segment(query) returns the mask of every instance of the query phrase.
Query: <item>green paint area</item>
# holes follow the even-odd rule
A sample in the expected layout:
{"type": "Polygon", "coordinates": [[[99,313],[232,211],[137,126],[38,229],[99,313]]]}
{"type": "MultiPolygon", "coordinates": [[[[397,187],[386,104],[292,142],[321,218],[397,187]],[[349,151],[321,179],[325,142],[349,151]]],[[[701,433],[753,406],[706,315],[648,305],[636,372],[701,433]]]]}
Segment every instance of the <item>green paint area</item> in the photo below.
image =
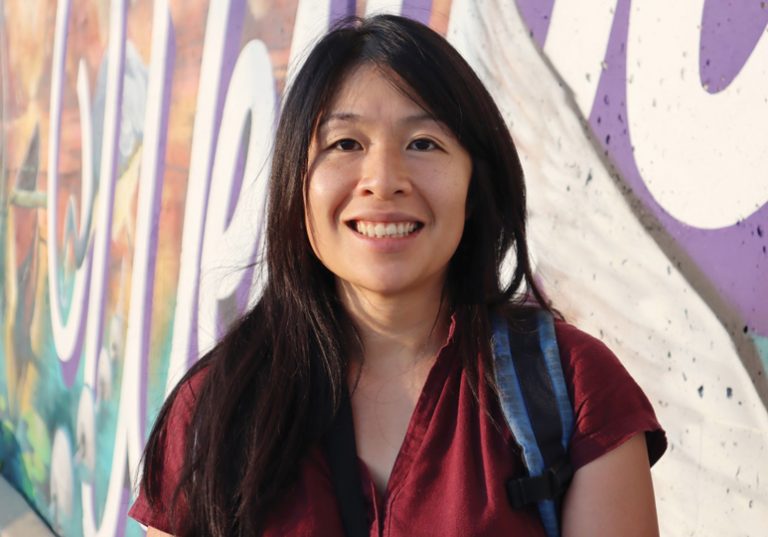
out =
{"type": "Polygon", "coordinates": [[[23,451],[15,435],[14,430],[9,422],[5,421],[0,421],[0,475],[13,484],[28,500],[32,500],[35,495],[35,491],[23,461],[24,455],[23,451]]]}
{"type": "Polygon", "coordinates": [[[761,359],[764,374],[768,374],[768,337],[755,334],[752,334],[751,336],[758,353],[761,359]]]}

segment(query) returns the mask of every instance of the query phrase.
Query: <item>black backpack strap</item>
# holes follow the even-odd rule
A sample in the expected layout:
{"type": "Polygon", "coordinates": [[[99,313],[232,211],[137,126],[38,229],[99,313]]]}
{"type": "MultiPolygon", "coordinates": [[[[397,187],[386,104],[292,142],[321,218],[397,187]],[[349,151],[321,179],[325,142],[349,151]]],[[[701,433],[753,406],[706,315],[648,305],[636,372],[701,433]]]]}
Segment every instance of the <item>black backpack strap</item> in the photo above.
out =
{"type": "Polygon", "coordinates": [[[553,537],[559,535],[560,501],[571,479],[573,472],[567,454],[567,449],[573,427],[573,411],[565,384],[556,341],[552,316],[547,312],[539,311],[516,322],[514,332],[501,316],[492,316],[493,330],[492,345],[497,384],[499,388],[502,409],[515,439],[521,449],[523,461],[528,471],[528,476],[509,480],[506,485],[508,498],[514,509],[537,503],[547,535],[553,537]]]}
{"type": "Polygon", "coordinates": [[[369,537],[369,528],[363,496],[355,443],[354,430],[351,407],[348,395],[345,390],[340,407],[329,432],[326,436],[324,444],[327,458],[331,472],[331,479],[340,509],[342,522],[344,527],[346,537],[369,537]]]}

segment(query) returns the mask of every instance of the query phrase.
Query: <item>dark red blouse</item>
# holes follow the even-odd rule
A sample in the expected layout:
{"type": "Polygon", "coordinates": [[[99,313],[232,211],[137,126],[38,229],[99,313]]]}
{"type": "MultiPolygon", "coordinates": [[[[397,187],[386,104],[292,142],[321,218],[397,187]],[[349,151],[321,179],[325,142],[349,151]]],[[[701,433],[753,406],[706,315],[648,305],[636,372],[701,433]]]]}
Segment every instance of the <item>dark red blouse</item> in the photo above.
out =
{"type": "MultiPolygon", "coordinates": [[[[364,464],[360,460],[363,488],[368,502],[371,536],[408,537],[425,535],[458,536],[516,536],[545,537],[535,509],[516,511],[508,505],[504,484],[506,480],[522,473],[523,467],[516,447],[497,402],[487,387],[480,390],[478,407],[450,337],[427,377],[390,477],[385,495],[378,494],[364,464]],[[484,410],[501,426],[497,428],[484,410]]],[[[577,469],[611,450],[638,433],[645,431],[652,465],[666,449],[666,438],[656,419],[651,404],[611,351],[599,341],[568,324],[558,322],[556,332],[566,380],[569,385],[576,415],[575,430],[570,446],[571,463],[577,469]]],[[[321,448],[314,448],[304,460],[297,485],[270,516],[265,536],[343,536],[338,506],[332,487],[328,465],[321,448]]],[[[166,451],[166,470],[163,480],[164,497],[170,499],[183,456],[182,431],[188,421],[198,378],[194,378],[174,404],[166,451]]],[[[168,532],[172,528],[162,506],[150,506],[141,492],[128,514],[141,523],[168,532]]]]}

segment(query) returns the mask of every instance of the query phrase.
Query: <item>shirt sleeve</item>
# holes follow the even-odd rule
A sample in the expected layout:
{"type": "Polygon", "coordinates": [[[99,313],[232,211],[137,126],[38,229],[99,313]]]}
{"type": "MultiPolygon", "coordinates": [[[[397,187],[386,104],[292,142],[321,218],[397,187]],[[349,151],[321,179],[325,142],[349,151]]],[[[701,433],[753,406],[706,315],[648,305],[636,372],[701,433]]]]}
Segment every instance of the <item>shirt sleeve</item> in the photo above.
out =
{"type": "Polygon", "coordinates": [[[600,341],[568,324],[560,322],[555,326],[565,377],[570,389],[575,416],[574,431],[570,445],[570,458],[574,469],[578,469],[617,447],[640,432],[645,433],[650,463],[654,464],[666,450],[667,444],[666,435],[657,420],[652,405],[644,393],[613,353],[600,341]]]}
{"type": "MultiPolygon", "coordinates": [[[[180,388],[170,410],[163,442],[163,458],[161,482],[161,494],[158,502],[152,505],[146,496],[144,482],[140,485],[137,498],[130,509],[128,515],[144,526],[152,527],[167,533],[173,533],[174,525],[170,519],[169,512],[183,466],[185,457],[185,441],[186,435],[197,398],[197,394],[203,377],[201,370],[186,381],[180,388]]],[[[176,505],[176,512],[184,514],[184,505],[176,505]]]]}

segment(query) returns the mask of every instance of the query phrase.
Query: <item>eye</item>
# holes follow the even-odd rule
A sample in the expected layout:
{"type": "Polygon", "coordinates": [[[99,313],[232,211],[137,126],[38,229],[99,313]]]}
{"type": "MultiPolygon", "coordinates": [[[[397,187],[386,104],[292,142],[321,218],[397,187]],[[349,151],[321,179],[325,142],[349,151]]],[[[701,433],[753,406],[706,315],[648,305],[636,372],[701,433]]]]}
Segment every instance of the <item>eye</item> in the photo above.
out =
{"type": "Polygon", "coordinates": [[[343,151],[353,151],[361,149],[361,145],[353,139],[345,138],[347,139],[341,139],[333,143],[331,147],[338,150],[343,151]]]}
{"type": "Polygon", "coordinates": [[[439,148],[437,144],[433,141],[429,139],[425,138],[419,138],[414,140],[410,143],[408,147],[417,151],[430,151],[439,148]]]}

